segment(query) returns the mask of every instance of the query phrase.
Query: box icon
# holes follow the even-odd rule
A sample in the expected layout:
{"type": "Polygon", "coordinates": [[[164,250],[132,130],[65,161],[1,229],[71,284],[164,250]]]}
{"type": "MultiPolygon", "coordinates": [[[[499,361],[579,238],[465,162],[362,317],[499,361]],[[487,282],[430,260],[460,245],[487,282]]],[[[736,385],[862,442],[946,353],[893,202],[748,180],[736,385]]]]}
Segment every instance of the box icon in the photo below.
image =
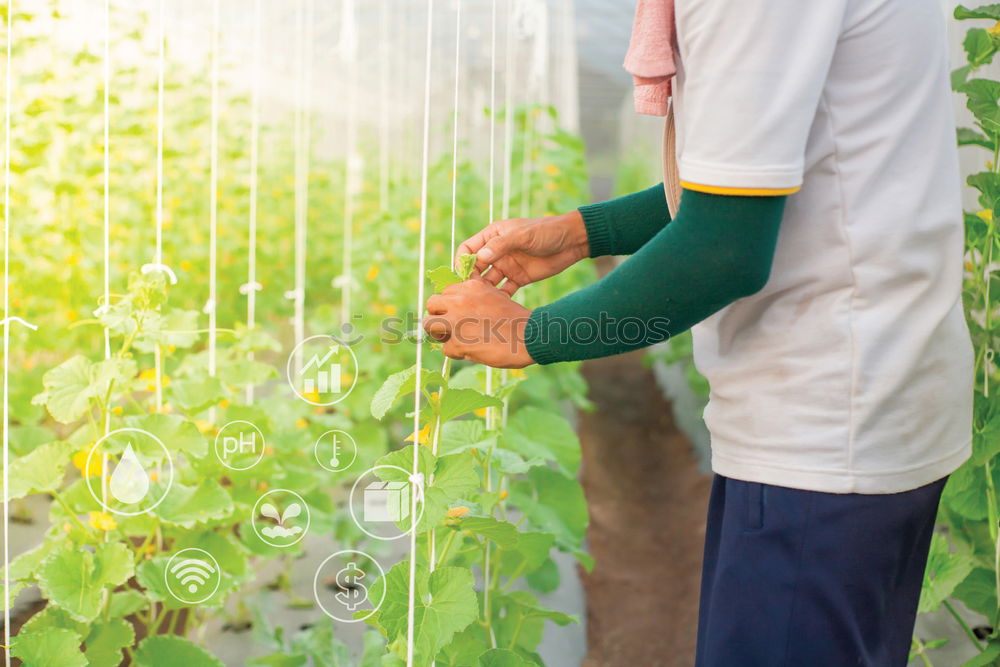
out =
{"type": "Polygon", "coordinates": [[[375,481],[364,488],[364,521],[369,522],[398,522],[404,520],[409,516],[410,508],[410,484],[406,482],[387,482],[375,481]]]}

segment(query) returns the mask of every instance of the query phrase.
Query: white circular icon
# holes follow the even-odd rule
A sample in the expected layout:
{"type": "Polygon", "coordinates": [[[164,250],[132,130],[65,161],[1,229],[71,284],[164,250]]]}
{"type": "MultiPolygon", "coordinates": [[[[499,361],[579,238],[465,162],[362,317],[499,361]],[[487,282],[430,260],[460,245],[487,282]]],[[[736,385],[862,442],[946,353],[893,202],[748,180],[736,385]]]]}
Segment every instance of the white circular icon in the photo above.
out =
{"type": "Polygon", "coordinates": [[[422,519],[424,511],[424,487],[423,476],[394,465],[382,464],[369,469],[355,480],[349,496],[349,511],[353,520],[360,530],[372,538],[385,541],[392,541],[410,534],[422,519]],[[395,470],[404,474],[406,481],[383,481],[373,474],[376,470],[395,470]],[[371,474],[372,480],[364,485],[361,500],[362,509],[360,519],[355,508],[355,497],[362,480],[371,474]],[[411,516],[414,502],[413,497],[418,508],[415,516],[411,516]],[[408,524],[409,528],[400,528],[400,524],[408,524]]]}
{"type": "Polygon", "coordinates": [[[106,511],[122,516],[136,516],[150,512],[162,502],[172,486],[174,470],[169,451],[161,440],[150,432],[136,428],[120,428],[106,434],[91,447],[85,461],[84,470],[89,472],[95,463],[94,456],[101,449],[100,474],[97,478],[101,483],[99,494],[95,491],[91,476],[85,475],[86,485],[91,495],[106,511]],[[162,458],[153,455],[157,447],[162,450],[167,472],[166,481],[158,498],[153,502],[144,504],[149,498],[151,489],[161,480],[163,466],[159,463],[151,470],[147,470],[149,462],[162,458]],[[105,465],[112,463],[105,456],[104,448],[110,444],[120,446],[120,454],[114,465],[114,469],[105,483],[105,465]],[[109,496],[125,506],[141,506],[136,510],[122,510],[111,507],[104,499],[109,496]]]}
{"type": "Polygon", "coordinates": [[[385,572],[376,559],[364,552],[353,550],[342,550],[328,556],[319,566],[314,577],[313,588],[315,598],[321,610],[333,620],[350,623],[364,621],[379,609],[385,598],[386,589],[383,584],[379,602],[371,601],[368,594],[372,585],[376,580],[385,576],[385,572]],[[373,604],[371,608],[364,616],[354,617],[355,612],[367,603],[373,604]],[[378,571],[378,577],[371,577],[372,572],[367,563],[373,564],[378,571]],[[329,570],[328,581],[320,581],[325,569],[329,570]],[[340,616],[330,610],[332,608],[339,612],[346,612],[344,616],[340,616]],[[320,594],[320,583],[329,593],[320,594]],[[367,561],[364,566],[358,566],[357,560],[367,561]],[[361,559],[347,558],[360,555],[361,559]]]}
{"type": "Polygon", "coordinates": [[[353,464],[357,456],[357,446],[352,436],[344,431],[335,429],[326,432],[317,438],[314,448],[314,457],[321,467],[331,472],[339,472],[347,469],[353,464]]]}
{"type": "Polygon", "coordinates": [[[293,393],[302,400],[316,406],[330,406],[344,400],[352,391],[357,381],[358,369],[357,359],[351,347],[331,335],[321,334],[306,338],[296,345],[289,356],[286,368],[286,376],[293,393]],[[296,371],[296,359],[301,357],[302,363],[301,368],[296,371]]]}
{"type": "Polygon", "coordinates": [[[264,456],[265,440],[262,432],[257,426],[250,422],[243,420],[235,420],[229,422],[222,427],[216,435],[214,448],[216,456],[223,465],[235,471],[245,471],[255,466],[264,456]]]}
{"type": "Polygon", "coordinates": [[[185,604],[198,604],[207,600],[217,591],[221,582],[221,570],[217,561],[209,552],[194,546],[179,551],[170,558],[164,571],[164,579],[168,590],[173,597],[185,604]]]}
{"type": "Polygon", "coordinates": [[[254,506],[251,517],[252,528],[259,538],[268,545],[281,548],[289,547],[301,541],[308,531],[310,523],[310,514],[308,506],[298,493],[284,489],[274,489],[262,495],[254,506]],[[258,515],[271,521],[258,520],[258,515]]]}

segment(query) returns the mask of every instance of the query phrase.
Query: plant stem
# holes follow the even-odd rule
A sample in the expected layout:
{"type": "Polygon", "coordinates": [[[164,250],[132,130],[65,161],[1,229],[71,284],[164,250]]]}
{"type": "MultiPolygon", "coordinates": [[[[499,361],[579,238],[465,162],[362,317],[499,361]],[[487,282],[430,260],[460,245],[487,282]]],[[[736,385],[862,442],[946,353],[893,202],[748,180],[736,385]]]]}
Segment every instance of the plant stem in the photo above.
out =
{"type": "Polygon", "coordinates": [[[443,548],[437,559],[437,566],[443,565],[446,560],[456,536],[460,531],[457,529],[453,529],[446,540],[443,548]]]}
{"type": "Polygon", "coordinates": [[[521,631],[525,620],[528,616],[522,615],[519,619],[512,634],[510,642],[508,648],[513,650],[519,637],[521,631]]]}
{"type": "Polygon", "coordinates": [[[72,509],[59,492],[53,490],[51,493],[52,497],[58,502],[71,518],[85,534],[92,535],[92,531],[81,521],[79,517],[72,509]]]}
{"type": "Polygon", "coordinates": [[[945,607],[960,625],[970,640],[976,647],[979,651],[983,651],[984,647],[982,646],[972,630],[966,622],[948,600],[944,600],[943,603],[945,607]]]}

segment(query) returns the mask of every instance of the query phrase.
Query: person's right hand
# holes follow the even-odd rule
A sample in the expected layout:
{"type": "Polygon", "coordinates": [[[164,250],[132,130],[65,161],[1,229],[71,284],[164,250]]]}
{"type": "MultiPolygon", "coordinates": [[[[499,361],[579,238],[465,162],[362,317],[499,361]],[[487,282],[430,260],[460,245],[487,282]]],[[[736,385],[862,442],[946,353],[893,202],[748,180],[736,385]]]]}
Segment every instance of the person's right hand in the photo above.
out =
{"type": "Polygon", "coordinates": [[[589,256],[589,247],[585,225],[581,214],[575,210],[568,214],[529,219],[511,219],[494,222],[461,244],[455,257],[473,253],[477,255],[476,272],[487,281],[511,296],[522,286],[557,274],[577,262],[589,256]]]}

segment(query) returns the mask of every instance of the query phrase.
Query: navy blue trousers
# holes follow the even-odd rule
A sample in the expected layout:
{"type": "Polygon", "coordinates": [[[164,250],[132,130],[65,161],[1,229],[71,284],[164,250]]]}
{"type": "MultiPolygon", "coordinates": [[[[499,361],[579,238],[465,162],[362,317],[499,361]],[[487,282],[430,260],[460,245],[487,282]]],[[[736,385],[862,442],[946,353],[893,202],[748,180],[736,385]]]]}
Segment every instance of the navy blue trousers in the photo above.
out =
{"type": "Polygon", "coordinates": [[[905,667],[938,504],[945,478],[911,491],[887,495],[831,494],[740,481],[715,475],[709,507],[697,642],[696,667],[905,667]]]}

